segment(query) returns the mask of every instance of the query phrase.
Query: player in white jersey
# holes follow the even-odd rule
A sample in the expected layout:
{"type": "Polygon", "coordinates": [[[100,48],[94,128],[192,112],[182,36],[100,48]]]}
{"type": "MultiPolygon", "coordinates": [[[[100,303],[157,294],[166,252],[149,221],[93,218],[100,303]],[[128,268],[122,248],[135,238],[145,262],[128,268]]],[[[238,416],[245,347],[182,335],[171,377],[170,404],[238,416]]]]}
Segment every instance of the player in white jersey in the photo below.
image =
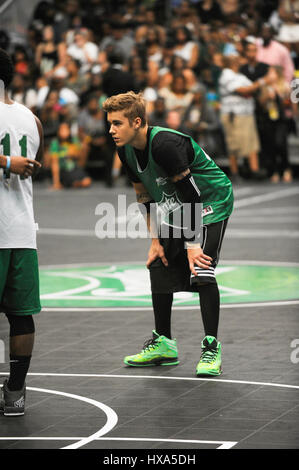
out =
{"type": "Polygon", "coordinates": [[[32,182],[31,178],[40,165],[43,149],[43,132],[41,123],[28,108],[9,99],[7,89],[12,80],[14,67],[9,56],[4,50],[0,49],[0,312],[4,312],[10,324],[10,374],[0,390],[0,411],[3,411],[5,416],[19,416],[24,414],[26,389],[25,380],[29,368],[34,341],[35,328],[32,315],[40,312],[39,282],[37,252],[36,247],[36,225],[34,219],[32,197],[32,182]]]}

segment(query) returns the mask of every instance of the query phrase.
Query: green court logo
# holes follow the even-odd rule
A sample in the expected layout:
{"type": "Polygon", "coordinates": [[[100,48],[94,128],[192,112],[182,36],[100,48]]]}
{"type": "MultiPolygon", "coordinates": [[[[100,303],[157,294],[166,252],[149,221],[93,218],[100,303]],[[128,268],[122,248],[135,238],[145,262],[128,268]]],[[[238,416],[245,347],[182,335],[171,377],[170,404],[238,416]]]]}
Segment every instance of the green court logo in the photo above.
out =
{"type": "MultiPolygon", "coordinates": [[[[43,307],[105,307],[148,307],[152,306],[151,299],[149,272],[144,265],[136,264],[128,264],[124,265],[88,266],[47,268],[40,269],[41,299],[43,307]]],[[[236,265],[229,263],[223,263],[215,269],[222,303],[237,303],[262,302],[288,300],[297,300],[299,296],[299,266],[263,265],[236,265]]],[[[174,306],[198,306],[198,293],[181,292],[174,295],[174,306]]]]}

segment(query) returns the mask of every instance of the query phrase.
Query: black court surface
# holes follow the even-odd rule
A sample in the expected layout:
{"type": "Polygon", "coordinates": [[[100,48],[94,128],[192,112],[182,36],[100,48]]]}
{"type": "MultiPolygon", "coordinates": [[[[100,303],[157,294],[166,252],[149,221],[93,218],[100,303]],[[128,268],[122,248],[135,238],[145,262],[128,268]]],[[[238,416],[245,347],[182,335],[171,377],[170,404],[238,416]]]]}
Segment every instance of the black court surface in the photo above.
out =
{"type": "MultiPolygon", "coordinates": [[[[222,249],[217,277],[220,286],[222,304],[218,339],[222,342],[223,372],[220,377],[208,379],[195,377],[195,370],[200,354],[200,342],[204,335],[199,308],[189,296],[178,296],[173,310],[172,335],[177,339],[180,364],[172,367],[128,368],[123,363],[123,357],[140,351],[145,340],[152,336],[153,317],[150,305],[148,275],[144,267],[149,241],[145,239],[100,239],[95,236],[95,226],[100,217],[95,212],[99,203],[108,202],[116,208],[119,194],[126,195],[127,203],[134,202],[133,191],[119,183],[116,188],[108,189],[96,182],[90,189],[50,192],[42,182],[34,185],[36,220],[39,224],[38,240],[43,310],[36,318],[36,342],[27,385],[26,413],[24,417],[7,418],[0,414],[0,449],[17,449],[175,449],[299,449],[299,183],[279,184],[243,182],[235,187],[235,209],[228,226],[222,249]]],[[[8,327],[5,317],[0,315],[1,350],[0,376],[8,374],[8,327]]]]}

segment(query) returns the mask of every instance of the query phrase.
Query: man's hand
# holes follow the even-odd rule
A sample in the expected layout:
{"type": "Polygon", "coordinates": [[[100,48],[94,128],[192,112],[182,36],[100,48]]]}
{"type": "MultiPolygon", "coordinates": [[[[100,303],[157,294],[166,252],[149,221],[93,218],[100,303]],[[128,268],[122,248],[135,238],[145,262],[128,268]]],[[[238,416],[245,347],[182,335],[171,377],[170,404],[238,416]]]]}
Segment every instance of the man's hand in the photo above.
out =
{"type": "Polygon", "coordinates": [[[150,265],[155,259],[160,258],[165,266],[167,267],[168,266],[168,262],[165,256],[164,249],[157,239],[153,239],[148,255],[147,263],[146,264],[146,265],[148,269],[150,265]]]}
{"type": "Polygon", "coordinates": [[[187,255],[189,263],[189,267],[192,274],[197,275],[194,266],[195,265],[199,266],[200,268],[207,269],[210,267],[212,259],[210,256],[204,254],[202,249],[199,247],[195,248],[188,248],[187,251],[187,255]]]}
{"type": "Polygon", "coordinates": [[[11,159],[10,172],[20,175],[24,176],[25,178],[28,177],[32,176],[35,171],[36,170],[41,167],[41,164],[37,161],[22,157],[10,157],[11,159]]]}

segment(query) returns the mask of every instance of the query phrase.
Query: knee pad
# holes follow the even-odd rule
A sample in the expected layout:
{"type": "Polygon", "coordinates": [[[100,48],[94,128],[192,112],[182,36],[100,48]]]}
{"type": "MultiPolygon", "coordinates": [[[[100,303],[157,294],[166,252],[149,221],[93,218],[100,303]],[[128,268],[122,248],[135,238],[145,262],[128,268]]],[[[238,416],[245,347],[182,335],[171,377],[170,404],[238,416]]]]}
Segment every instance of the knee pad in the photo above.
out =
{"type": "Polygon", "coordinates": [[[35,331],[34,321],[32,315],[27,315],[21,316],[6,314],[6,316],[9,322],[10,326],[10,337],[16,336],[23,335],[33,334],[35,331]]]}

